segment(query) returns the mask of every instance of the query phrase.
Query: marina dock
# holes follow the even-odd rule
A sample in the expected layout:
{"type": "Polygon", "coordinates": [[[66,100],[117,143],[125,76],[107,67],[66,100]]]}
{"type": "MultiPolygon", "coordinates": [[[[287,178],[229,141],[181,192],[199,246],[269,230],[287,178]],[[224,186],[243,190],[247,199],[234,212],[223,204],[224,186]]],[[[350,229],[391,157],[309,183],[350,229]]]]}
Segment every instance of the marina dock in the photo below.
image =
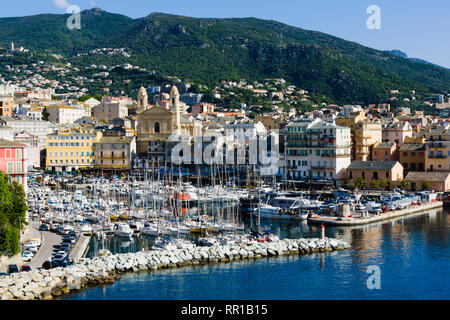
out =
{"type": "Polygon", "coordinates": [[[413,205],[407,208],[401,210],[385,212],[375,216],[358,218],[348,217],[326,216],[320,216],[308,218],[308,222],[315,224],[320,224],[336,226],[351,226],[368,224],[402,216],[410,215],[414,213],[423,212],[431,209],[442,208],[444,203],[440,201],[433,201],[435,202],[426,203],[419,205],[413,205]]]}
{"type": "Polygon", "coordinates": [[[74,246],[70,253],[69,258],[71,260],[75,261],[75,262],[84,257],[84,256],[89,244],[90,238],[89,236],[81,235],[80,236],[74,246]]]}

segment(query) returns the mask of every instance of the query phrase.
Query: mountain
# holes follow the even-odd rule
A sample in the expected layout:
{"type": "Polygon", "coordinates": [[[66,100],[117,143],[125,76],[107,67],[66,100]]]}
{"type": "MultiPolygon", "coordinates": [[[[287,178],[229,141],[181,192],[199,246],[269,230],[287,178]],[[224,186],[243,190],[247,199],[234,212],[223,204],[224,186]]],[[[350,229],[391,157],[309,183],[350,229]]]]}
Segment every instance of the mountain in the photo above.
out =
{"type": "Polygon", "coordinates": [[[396,49],[394,50],[386,50],[385,52],[393,54],[403,58],[408,58],[408,55],[400,50],[396,50],[396,49]]]}
{"type": "Polygon", "coordinates": [[[118,14],[109,13],[100,9],[91,9],[81,13],[81,30],[69,30],[66,26],[67,15],[38,15],[26,17],[0,19],[0,45],[8,45],[12,41],[26,48],[62,54],[79,64],[89,64],[116,58],[103,57],[99,60],[91,57],[73,57],[77,53],[104,47],[124,47],[132,51],[132,58],[122,58],[123,61],[168,75],[173,75],[207,84],[215,84],[218,80],[244,78],[252,80],[281,77],[308,91],[325,95],[340,103],[369,103],[386,102],[390,89],[407,90],[413,89],[417,92],[450,92],[450,70],[418,62],[387,52],[376,50],[326,34],[290,26],[276,21],[251,18],[195,18],[159,13],[154,13],[139,19],[134,19],[118,14]]]}
{"type": "Polygon", "coordinates": [[[384,52],[390,53],[404,58],[407,58],[410,60],[417,62],[434,66],[440,68],[445,68],[441,66],[440,66],[422,59],[416,58],[408,58],[408,56],[407,54],[399,50],[388,50],[384,52]]]}

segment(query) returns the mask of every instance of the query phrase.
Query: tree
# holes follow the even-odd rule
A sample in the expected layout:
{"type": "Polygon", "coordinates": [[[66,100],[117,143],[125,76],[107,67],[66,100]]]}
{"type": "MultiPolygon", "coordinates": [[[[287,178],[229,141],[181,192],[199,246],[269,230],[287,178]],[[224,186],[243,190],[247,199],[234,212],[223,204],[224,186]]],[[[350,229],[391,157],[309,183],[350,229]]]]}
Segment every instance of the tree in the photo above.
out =
{"type": "Polygon", "coordinates": [[[378,180],[374,179],[373,179],[370,184],[370,186],[375,189],[381,188],[380,187],[380,185],[378,180]]]}
{"type": "Polygon", "coordinates": [[[42,118],[44,121],[48,121],[49,114],[47,109],[45,106],[42,112],[42,118]]]}
{"type": "Polygon", "coordinates": [[[4,255],[6,251],[10,255],[16,255],[20,250],[20,236],[19,232],[25,222],[25,214],[27,210],[26,200],[26,196],[22,186],[14,181],[9,183],[9,178],[7,175],[0,171],[0,250],[4,255]]]}
{"type": "Polygon", "coordinates": [[[430,185],[428,181],[423,181],[422,184],[422,189],[424,190],[428,190],[430,187],[430,185]]]}
{"type": "Polygon", "coordinates": [[[361,176],[357,178],[357,180],[356,184],[358,187],[359,188],[363,188],[365,187],[365,183],[364,178],[362,178],[361,176]]]}
{"type": "Polygon", "coordinates": [[[380,180],[380,187],[384,189],[387,189],[389,186],[389,184],[386,179],[384,179],[384,178],[380,180]]]}
{"type": "Polygon", "coordinates": [[[405,180],[402,180],[400,184],[403,189],[408,189],[409,185],[409,182],[405,180]]]}
{"type": "Polygon", "coordinates": [[[354,181],[353,180],[349,180],[348,183],[349,188],[351,189],[355,189],[356,186],[354,181]]]}

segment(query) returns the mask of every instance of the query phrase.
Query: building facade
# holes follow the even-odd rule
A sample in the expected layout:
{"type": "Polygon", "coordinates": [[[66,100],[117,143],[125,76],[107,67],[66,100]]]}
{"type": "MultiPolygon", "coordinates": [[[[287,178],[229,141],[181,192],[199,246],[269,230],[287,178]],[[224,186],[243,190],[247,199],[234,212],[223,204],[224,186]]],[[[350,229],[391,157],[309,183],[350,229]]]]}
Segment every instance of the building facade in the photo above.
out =
{"type": "Polygon", "coordinates": [[[373,122],[361,121],[356,124],[354,132],[354,159],[364,161],[370,160],[373,148],[375,144],[382,142],[382,124],[373,122]]]}
{"type": "Polygon", "coordinates": [[[52,122],[58,124],[69,124],[73,123],[77,120],[85,116],[86,112],[84,108],[73,107],[69,106],[51,106],[46,108],[49,114],[48,119],[52,122]]]}
{"type": "Polygon", "coordinates": [[[340,126],[333,124],[323,122],[319,119],[313,120],[303,120],[292,122],[283,131],[285,147],[286,174],[288,178],[300,180],[315,179],[321,179],[340,180],[345,177],[345,171],[351,162],[351,137],[350,128],[340,126]]]}
{"type": "Polygon", "coordinates": [[[130,137],[123,136],[115,137],[108,137],[102,136],[95,145],[95,155],[96,159],[94,168],[98,169],[109,170],[129,170],[136,153],[136,139],[134,136],[130,137]]]}
{"type": "Polygon", "coordinates": [[[48,135],[47,139],[46,160],[46,170],[54,172],[58,172],[75,171],[84,168],[91,168],[95,163],[95,145],[102,136],[101,132],[95,130],[91,128],[76,127],[72,129],[65,129],[48,135]]]}
{"type": "Polygon", "coordinates": [[[353,181],[355,184],[361,177],[364,182],[366,187],[370,187],[373,180],[380,182],[384,180],[389,184],[389,188],[396,187],[403,179],[403,168],[401,164],[397,161],[363,161],[357,160],[353,161],[347,169],[347,181],[353,181]]]}
{"type": "Polygon", "coordinates": [[[27,192],[27,149],[26,145],[15,142],[14,141],[0,140],[0,170],[2,171],[10,177],[10,181],[15,181],[22,185],[27,192]]]}

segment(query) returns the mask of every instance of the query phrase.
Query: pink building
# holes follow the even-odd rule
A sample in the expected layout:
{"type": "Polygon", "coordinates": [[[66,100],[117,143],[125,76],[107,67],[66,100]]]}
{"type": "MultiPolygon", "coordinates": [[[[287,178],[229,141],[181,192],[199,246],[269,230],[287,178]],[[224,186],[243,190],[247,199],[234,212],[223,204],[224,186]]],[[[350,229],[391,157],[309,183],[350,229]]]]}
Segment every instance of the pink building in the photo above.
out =
{"type": "Polygon", "coordinates": [[[381,142],[383,143],[378,143],[373,147],[372,154],[372,160],[375,161],[397,161],[398,159],[398,149],[396,143],[390,142],[381,142]]]}
{"type": "Polygon", "coordinates": [[[0,140],[0,170],[10,176],[11,181],[14,180],[23,185],[26,192],[27,190],[27,170],[26,153],[27,149],[26,145],[11,141],[5,140],[0,140]]]}
{"type": "Polygon", "coordinates": [[[192,106],[192,108],[191,113],[195,115],[202,113],[210,113],[214,112],[214,107],[216,107],[212,104],[203,103],[199,103],[192,106]]]}

